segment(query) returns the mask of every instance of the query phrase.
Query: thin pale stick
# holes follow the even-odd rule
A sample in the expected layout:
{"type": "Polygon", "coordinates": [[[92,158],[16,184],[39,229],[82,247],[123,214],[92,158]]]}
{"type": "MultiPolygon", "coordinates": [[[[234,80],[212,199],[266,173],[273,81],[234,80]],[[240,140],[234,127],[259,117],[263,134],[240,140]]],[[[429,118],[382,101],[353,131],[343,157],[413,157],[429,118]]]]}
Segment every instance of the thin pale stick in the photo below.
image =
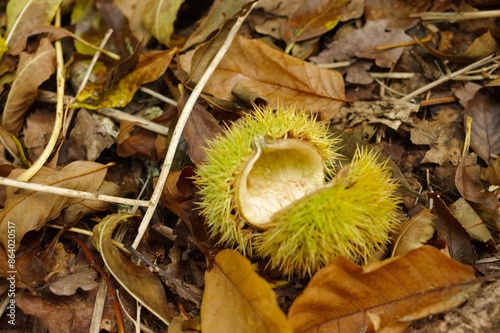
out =
{"type": "Polygon", "coordinates": [[[168,104],[175,106],[177,105],[177,102],[176,101],[165,96],[151,89],[145,87],[141,87],[140,90],[145,93],[150,95],[168,104]]]}
{"type": "Polygon", "coordinates": [[[96,112],[106,116],[111,117],[115,119],[137,123],[137,125],[143,128],[162,135],[168,135],[169,128],[145,119],[126,113],[122,111],[110,108],[103,108],[101,109],[95,110],[96,112]]]}
{"type": "Polygon", "coordinates": [[[136,205],[145,207],[148,206],[149,201],[125,198],[101,194],[70,189],[46,185],[26,182],[8,178],[0,177],[0,185],[9,186],[38,192],[49,193],[64,196],[78,198],[88,200],[103,201],[117,204],[136,205]]]}
{"type": "Polygon", "coordinates": [[[132,245],[133,248],[136,249],[145,233],[159,201],[171,167],[184,127],[195,104],[204,87],[229,48],[237,32],[248,15],[258,2],[256,0],[251,6],[247,12],[242,16],[238,18],[236,22],[230,30],[226,39],[216,54],[208,67],[193,90],[186,103],[180,115],[174,130],[156,186],[150,199],[148,208],[139,227],[137,235],[132,245]]]}
{"type": "Polygon", "coordinates": [[[418,13],[410,14],[410,17],[415,18],[419,18],[425,21],[444,21],[451,22],[463,20],[468,20],[479,19],[500,17],[500,10],[492,10],[488,11],[466,12],[455,13],[447,12],[432,12],[418,13]]]}
{"type": "Polygon", "coordinates": [[[490,55],[463,68],[452,73],[448,75],[443,76],[436,80],[426,85],[403,97],[398,100],[400,102],[408,102],[413,98],[437,86],[454,78],[455,77],[488,63],[495,61],[500,60],[500,56],[490,55]]]}

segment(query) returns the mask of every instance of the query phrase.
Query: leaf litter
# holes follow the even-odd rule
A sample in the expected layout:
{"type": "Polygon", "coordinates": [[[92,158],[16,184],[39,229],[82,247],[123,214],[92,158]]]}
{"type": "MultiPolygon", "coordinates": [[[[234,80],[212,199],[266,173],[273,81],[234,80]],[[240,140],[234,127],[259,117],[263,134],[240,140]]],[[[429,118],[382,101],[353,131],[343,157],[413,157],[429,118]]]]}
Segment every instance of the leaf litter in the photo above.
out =
{"type": "MultiPolygon", "coordinates": [[[[454,328],[464,324],[450,315],[428,317],[445,311],[461,312],[460,303],[478,307],[471,315],[491,312],[493,307],[480,291],[498,277],[499,202],[498,77],[498,30],[498,20],[476,2],[418,1],[411,5],[402,0],[332,1],[259,1],[204,87],[184,128],[181,143],[169,148],[177,121],[191,95],[236,23],[254,2],[242,0],[217,0],[201,5],[194,1],[86,1],[10,0],[0,5],[4,32],[0,39],[0,73],[3,108],[0,136],[0,181],[13,180],[40,157],[54,127],[55,101],[41,96],[56,95],[56,68],[68,65],[65,121],[55,149],[29,183],[79,191],[67,196],[37,190],[0,185],[0,267],[2,302],[8,302],[9,258],[15,256],[17,325],[12,326],[5,310],[0,320],[2,328],[53,332],[100,332],[133,331],[137,327],[153,332],[293,332],[308,332],[318,328],[341,332],[425,332],[426,324],[438,331],[449,321],[454,328]],[[253,105],[295,106],[330,124],[331,133],[343,133],[345,148],[367,143],[390,158],[395,177],[401,181],[400,230],[393,233],[390,248],[376,262],[362,265],[340,257],[311,277],[287,276],[268,268],[266,260],[221,248],[199,214],[197,189],[192,180],[197,166],[206,161],[208,142],[230,128],[243,115],[253,111],[253,105]],[[170,175],[160,193],[162,205],[147,217],[159,174],[169,149],[175,149],[170,175]],[[428,20],[431,15],[460,13],[461,18],[481,12],[486,18],[456,21],[452,18],[428,20]],[[142,219],[153,218],[140,242],[135,240],[142,219]],[[99,115],[104,107],[129,116],[126,120],[99,115]],[[152,120],[166,130],[161,134],[150,132],[142,119],[152,120]],[[99,282],[108,275],[114,285],[108,298],[99,282]],[[95,201],[82,193],[107,197],[106,201],[95,201]],[[449,77],[472,63],[472,70],[449,77]],[[109,29],[113,30],[108,43],[101,43],[109,29]],[[14,238],[8,237],[11,224],[16,226],[14,238]],[[76,90],[88,74],[82,93],[76,90]],[[144,306],[138,316],[135,300],[144,306]],[[59,51],[64,62],[55,59],[59,51]],[[474,61],[486,62],[475,68],[474,61]]],[[[477,331],[492,332],[483,321],[469,319],[477,331]]]]}

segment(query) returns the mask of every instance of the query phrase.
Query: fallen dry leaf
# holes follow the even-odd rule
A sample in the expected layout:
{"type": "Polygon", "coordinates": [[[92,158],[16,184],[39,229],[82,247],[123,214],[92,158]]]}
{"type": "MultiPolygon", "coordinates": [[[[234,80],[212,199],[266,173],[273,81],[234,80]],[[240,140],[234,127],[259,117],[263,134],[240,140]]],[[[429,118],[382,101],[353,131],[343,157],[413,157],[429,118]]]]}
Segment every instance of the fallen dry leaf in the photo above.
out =
{"type": "Polygon", "coordinates": [[[75,125],[71,131],[69,141],[70,141],[69,154],[69,158],[72,160],[86,160],[93,161],[97,159],[103,150],[110,147],[115,141],[107,132],[105,128],[85,109],[80,109],[77,115],[75,125]]]}
{"type": "Polygon", "coordinates": [[[497,129],[500,128],[500,118],[499,114],[500,104],[500,81],[496,81],[495,85],[484,87],[478,90],[473,98],[469,102],[465,108],[465,112],[464,117],[472,117],[471,142],[471,146],[475,153],[488,164],[491,162],[494,157],[500,155],[500,131],[497,129]]]}
{"type": "Polygon", "coordinates": [[[36,99],[38,87],[54,73],[55,69],[55,50],[49,39],[45,38],[40,41],[39,46],[36,52],[32,54],[24,52],[20,54],[19,66],[15,74],[11,89],[8,96],[2,117],[2,125],[10,132],[17,135],[21,128],[24,121],[24,116],[27,110],[36,99]]]}
{"type": "Polygon", "coordinates": [[[488,190],[488,185],[485,181],[481,179],[482,169],[477,163],[477,157],[474,153],[469,153],[462,158],[455,175],[455,184],[462,197],[469,202],[480,216],[482,220],[495,230],[500,230],[500,217],[498,214],[498,210],[500,207],[500,203],[496,194],[488,190]]]}
{"type": "Polygon", "coordinates": [[[90,267],[82,266],[71,266],[71,274],[63,276],[52,276],[49,286],[50,291],[56,295],[67,296],[74,295],[77,291],[79,289],[86,291],[92,290],[100,284],[97,280],[97,272],[90,267]]]}
{"type": "Polygon", "coordinates": [[[424,12],[428,7],[431,1],[427,0],[420,0],[412,1],[411,3],[404,0],[366,0],[365,5],[365,18],[367,21],[371,21],[383,19],[389,19],[389,29],[399,29],[406,30],[414,26],[419,20],[416,18],[410,18],[409,15],[413,13],[424,12]]]}
{"type": "Polygon", "coordinates": [[[167,46],[170,46],[170,42],[171,36],[174,31],[174,23],[177,17],[178,12],[184,0],[172,0],[168,1],[160,0],[146,0],[148,10],[143,13],[143,19],[145,28],[161,43],[167,46]]]}
{"type": "MultiPolygon", "coordinates": [[[[218,98],[229,100],[233,98],[231,91],[238,84],[242,84],[267,102],[273,107],[280,105],[295,105],[308,111],[320,114],[320,118],[326,120],[332,118],[342,103],[346,101],[344,93],[344,84],[342,76],[338,72],[321,68],[315,65],[287,55],[281,51],[271,47],[259,40],[251,40],[237,35],[230,48],[207,84],[204,92],[211,94],[218,98]]],[[[182,67],[187,71],[190,67],[190,58],[185,54],[181,59],[182,67]]]]}
{"type": "Polygon", "coordinates": [[[493,241],[492,236],[488,228],[474,210],[467,202],[464,198],[460,198],[449,206],[449,210],[453,215],[462,225],[472,238],[484,242],[493,241]]]}
{"type": "Polygon", "coordinates": [[[234,250],[226,249],[216,255],[214,266],[211,271],[205,272],[205,289],[201,309],[201,324],[203,332],[208,333],[225,332],[229,330],[233,332],[277,333],[282,332],[291,332],[290,327],[287,322],[284,314],[278,306],[273,292],[270,285],[255,272],[249,260],[234,250]]]}
{"type": "Polygon", "coordinates": [[[24,135],[23,140],[24,145],[27,151],[27,156],[31,162],[36,161],[43,151],[49,139],[54,126],[55,114],[54,110],[38,109],[26,116],[26,123],[23,131],[24,135]]]}
{"type": "Polygon", "coordinates": [[[8,46],[11,47],[17,44],[19,39],[25,37],[24,33],[32,27],[37,26],[46,25],[50,23],[55,15],[57,10],[63,0],[17,0],[15,1],[9,1],[6,9],[7,15],[7,25],[5,35],[5,40],[8,46]]]}
{"type": "Polygon", "coordinates": [[[367,22],[361,29],[355,30],[345,36],[342,39],[334,41],[327,46],[327,48],[316,56],[310,59],[317,63],[330,63],[334,61],[343,61],[350,60],[353,56],[361,58],[374,59],[376,64],[381,67],[393,67],[403,53],[404,48],[394,48],[383,51],[378,51],[374,47],[397,43],[412,42],[413,40],[410,36],[406,35],[403,30],[395,29],[387,31],[388,21],[387,19],[373,21],[367,22]]]}
{"type": "Polygon", "coordinates": [[[101,82],[92,84],[90,82],[81,93],[76,96],[76,102],[72,104],[72,107],[83,107],[91,110],[95,110],[101,108],[108,108],[123,107],[127,105],[132,99],[137,90],[144,84],[156,80],[164,73],[171,61],[174,53],[170,51],[151,51],[151,52],[140,54],[137,64],[132,72],[128,73],[108,90],[105,89],[105,83],[101,82]],[[104,90],[104,96],[101,96],[104,90]]]}
{"type": "MultiPolygon", "coordinates": [[[[73,203],[81,201],[81,199],[61,196],[58,195],[19,189],[7,187],[7,197],[4,208],[0,212],[0,240],[7,249],[8,244],[7,231],[9,223],[15,224],[15,250],[19,247],[21,240],[26,233],[33,230],[39,230],[47,222],[56,218],[67,207],[73,203]]],[[[96,192],[101,185],[106,173],[106,167],[94,162],[78,161],[69,164],[60,170],[57,171],[44,167],[30,180],[35,183],[91,192],[96,192]]],[[[9,178],[16,178],[20,174],[26,170],[23,169],[15,169],[10,173],[9,178]]]]}
{"type": "Polygon", "coordinates": [[[293,303],[288,316],[294,332],[376,332],[372,318],[376,318],[379,329],[415,311],[415,309],[428,307],[452,296],[466,287],[466,283],[476,279],[473,268],[456,262],[432,247],[424,246],[409,252],[403,256],[360,267],[341,257],[321,270],[313,277],[304,291],[293,303]]]}
{"type": "Polygon", "coordinates": [[[428,193],[427,196],[433,200],[435,207],[435,212],[438,218],[435,220],[436,224],[436,229],[437,239],[440,241],[444,241],[446,247],[452,258],[462,263],[472,265],[477,259],[477,255],[471,243],[471,238],[465,229],[456,219],[450,211],[442,199],[434,193],[428,193]]]}
{"type": "Polygon", "coordinates": [[[94,236],[93,241],[97,248],[101,253],[103,259],[107,267],[123,288],[124,288],[136,299],[159,318],[168,325],[170,321],[176,314],[169,313],[170,308],[167,302],[164,287],[159,278],[151,272],[147,266],[139,266],[133,263],[122,254],[111,242],[113,233],[116,227],[123,221],[131,217],[131,215],[121,213],[106,216],[99,224],[94,227],[94,236]]]}
{"type": "Polygon", "coordinates": [[[187,50],[192,46],[205,41],[212,33],[222,26],[227,19],[235,16],[241,9],[245,5],[253,0],[215,0],[211,6],[209,12],[204,17],[195,31],[191,34],[182,49],[187,50]]]}
{"type": "Polygon", "coordinates": [[[414,249],[424,245],[428,241],[431,239],[435,231],[435,224],[434,219],[437,217],[431,213],[429,209],[424,208],[416,215],[402,223],[393,243],[392,257],[402,255],[414,249]]]}

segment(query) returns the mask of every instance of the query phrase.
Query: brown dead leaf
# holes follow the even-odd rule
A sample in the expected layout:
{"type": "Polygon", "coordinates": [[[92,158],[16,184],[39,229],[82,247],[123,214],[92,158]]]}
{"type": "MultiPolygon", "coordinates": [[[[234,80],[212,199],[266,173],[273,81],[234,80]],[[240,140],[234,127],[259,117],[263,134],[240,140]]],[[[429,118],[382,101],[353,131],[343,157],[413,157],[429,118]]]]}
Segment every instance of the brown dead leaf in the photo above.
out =
{"type": "MultiPolygon", "coordinates": [[[[192,199],[196,191],[196,187],[193,183],[193,177],[195,173],[195,168],[188,166],[179,171],[173,171],[169,173],[167,180],[162,192],[161,199],[162,204],[167,208],[178,216],[180,215],[180,204],[192,199]]],[[[156,181],[154,181],[154,186],[156,186],[156,181]]]]}
{"type": "Polygon", "coordinates": [[[25,32],[30,30],[33,27],[45,25],[49,24],[55,15],[57,10],[63,0],[18,0],[16,1],[9,1],[6,9],[7,17],[7,25],[5,35],[5,40],[9,48],[14,46],[18,43],[20,38],[25,38],[25,32]]]}
{"type": "Polygon", "coordinates": [[[454,62],[465,63],[473,62],[483,58],[493,53],[497,50],[499,46],[489,31],[474,40],[471,45],[467,48],[463,54],[448,54],[432,48],[424,44],[415,38],[418,44],[424,48],[433,55],[437,58],[454,62]]]}
{"type": "Polygon", "coordinates": [[[39,47],[36,52],[32,54],[24,52],[20,54],[19,66],[15,74],[13,83],[7,99],[2,118],[2,125],[10,132],[17,135],[22,126],[24,119],[24,115],[36,98],[39,85],[48,79],[55,72],[55,50],[49,39],[45,38],[40,41],[39,47]]]}
{"type": "MultiPolygon", "coordinates": [[[[242,84],[267,102],[274,108],[280,105],[293,105],[315,113],[319,113],[322,120],[331,119],[338,110],[341,104],[346,101],[344,93],[344,84],[342,76],[336,71],[324,69],[286,54],[281,51],[269,46],[262,41],[254,39],[250,40],[238,35],[209,81],[204,91],[220,99],[231,100],[233,96],[231,91],[238,84],[242,84]]],[[[181,57],[181,65],[185,70],[191,67],[188,54],[181,57]]]]}
{"type": "Polygon", "coordinates": [[[168,325],[170,321],[177,314],[169,313],[170,306],[167,303],[165,291],[163,285],[157,276],[152,273],[147,266],[139,266],[133,263],[124,256],[111,242],[113,233],[116,227],[124,220],[131,217],[131,215],[121,213],[119,214],[109,215],[93,228],[94,236],[93,241],[97,248],[101,253],[103,259],[106,265],[112,274],[127,291],[142,304],[164,322],[168,325]]]}
{"type": "Polygon", "coordinates": [[[277,333],[282,332],[292,332],[284,314],[278,306],[271,286],[254,271],[250,261],[234,250],[226,249],[217,254],[213,270],[205,272],[205,287],[201,309],[202,329],[205,333],[225,332],[229,330],[233,332],[277,333]]]}
{"type": "Polygon", "coordinates": [[[459,113],[456,109],[450,108],[443,108],[434,116],[432,120],[423,120],[415,119],[411,132],[411,142],[418,145],[430,145],[430,150],[426,152],[424,157],[421,163],[435,163],[441,165],[447,165],[451,164],[457,167],[461,158],[463,143],[463,124],[456,121],[459,117],[459,113]]]}
{"type": "Polygon", "coordinates": [[[50,138],[54,126],[55,116],[55,112],[52,110],[42,109],[38,109],[26,116],[26,124],[23,133],[23,141],[27,151],[29,160],[33,162],[36,161],[43,151],[50,138]]]}
{"type": "Polygon", "coordinates": [[[222,26],[227,19],[235,16],[241,8],[252,0],[215,0],[211,6],[209,11],[204,17],[195,31],[191,34],[182,49],[186,50],[192,46],[205,41],[212,33],[222,26]]]}
{"type": "Polygon", "coordinates": [[[335,27],[338,23],[345,6],[350,0],[343,0],[339,1],[331,0],[328,1],[318,0],[304,2],[291,14],[281,27],[281,35],[284,41],[288,44],[313,38],[322,35],[335,27]]]}
{"type": "Polygon", "coordinates": [[[414,249],[424,245],[428,241],[431,239],[435,231],[435,224],[434,219],[437,217],[431,213],[429,209],[424,208],[416,215],[402,223],[393,243],[392,257],[402,255],[414,249]]]}
{"type": "Polygon", "coordinates": [[[435,220],[436,226],[437,239],[445,241],[449,252],[452,258],[462,263],[472,265],[477,260],[477,255],[471,243],[471,238],[465,229],[449,210],[443,200],[434,193],[428,193],[428,197],[433,199],[435,207],[435,211],[438,218],[435,220]]]}
{"type": "Polygon", "coordinates": [[[461,223],[464,228],[473,239],[485,242],[493,241],[492,236],[489,230],[481,219],[470,205],[463,198],[459,198],[459,199],[449,206],[449,210],[457,220],[461,223]]]}
{"type": "Polygon", "coordinates": [[[132,72],[128,73],[108,90],[106,90],[106,84],[103,82],[89,83],[81,93],[76,96],[76,102],[72,104],[72,107],[81,107],[93,110],[101,108],[107,108],[124,107],[131,101],[137,91],[143,84],[157,80],[165,71],[169,65],[174,54],[172,51],[151,51],[151,52],[140,54],[137,64],[132,72]],[[106,92],[104,96],[100,96],[104,90],[106,92]]]}
{"type": "Polygon", "coordinates": [[[374,59],[376,64],[381,67],[393,67],[403,53],[404,48],[394,48],[383,51],[377,51],[375,47],[389,44],[409,42],[414,41],[411,37],[405,34],[404,30],[394,29],[387,32],[388,20],[384,19],[382,20],[370,21],[365,24],[362,29],[355,30],[349,33],[339,40],[336,40],[329,44],[326,49],[318,54],[319,55],[311,58],[311,60],[317,63],[330,63],[334,61],[343,61],[350,60],[353,56],[361,58],[374,59]]]}
{"type": "Polygon", "coordinates": [[[455,177],[455,184],[462,197],[470,203],[485,223],[495,230],[500,230],[500,217],[498,214],[498,210],[500,207],[500,203],[496,195],[488,190],[488,184],[481,179],[482,169],[477,163],[475,154],[469,153],[463,157],[457,169],[455,177]]]}
{"type": "MultiPolygon", "coordinates": [[[[28,292],[19,291],[16,295],[16,305],[25,313],[40,319],[48,330],[49,332],[68,333],[85,333],[89,332],[94,304],[95,304],[96,295],[96,291],[81,293],[64,297],[53,295],[49,293],[42,296],[33,295],[28,292]]],[[[102,322],[116,322],[112,306],[106,305],[103,314],[102,322]]],[[[133,327],[129,321],[126,321],[126,328],[133,331],[133,327]]]]}
{"type": "Polygon", "coordinates": [[[498,157],[491,163],[490,163],[484,172],[484,179],[492,185],[500,186],[500,158],[498,157]]]}
{"type": "Polygon", "coordinates": [[[487,86],[482,88],[477,91],[473,99],[466,105],[464,117],[472,117],[471,142],[471,146],[475,153],[488,164],[492,161],[492,157],[500,155],[500,125],[500,81],[493,86],[487,86]]]}
{"type": "Polygon", "coordinates": [[[429,7],[430,1],[428,0],[418,0],[410,2],[403,0],[366,0],[365,5],[365,18],[367,21],[371,21],[383,19],[389,19],[389,29],[399,29],[406,30],[418,23],[419,19],[409,17],[410,14],[415,13],[423,12],[429,7]]]}
{"type": "Polygon", "coordinates": [[[71,131],[69,140],[70,144],[69,151],[69,158],[72,160],[86,160],[93,161],[97,159],[103,150],[110,147],[114,143],[114,139],[107,133],[105,128],[85,109],[81,109],[77,114],[75,126],[71,131]]]}
{"type": "MultiPolygon", "coordinates": [[[[217,134],[224,132],[222,128],[218,123],[217,120],[202,106],[196,103],[183,130],[183,134],[188,145],[188,153],[191,160],[195,165],[201,163],[205,160],[206,156],[205,148],[208,142],[213,140],[217,134]]],[[[178,101],[177,107],[180,112],[184,106],[188,96],[184,93],[178,101]]]]}
{"type": "Polygon", "coordinates": [[[49,288],[54,295],[67,296],[74,295],[77,291],[79,289],[86,291],[92,290],[100,284],[97,280],[97,272],[90,267],[82,266],[71,266],[71,274],[62,276],[53,275],[49,284],[49,288]]]}
{"type": "MultiPolygon", "coordinates": [[[[39,230],[47,222],[56,218],[67,207],[73,203],[81,201],[81,199],[66,197],[58,195],[19,189],[7,187],[7,197],[4,208],[0,212],[0,240],[7,249],[8,244],[7,231],[9,223],[15,224],[15,250],[19,247],[21,240],[26,233],[33,230],[39,230]]],[[[78,161],[69,164],[58,171],[43,167],[30,181],[34,183],[50,185],[66,188],[91,192],[97,191],[100,186],[106,174],[106,167],[95,162],[78,161]]],[[[15,169],[10,173],[9,178],[16,178],[20,174],[26,170],[23,169],[15,169]]]]}
{"type": "Polygon", "coordinates": [[[374,332],[413,312],[418,308],[422,309],[430,307],[442,300],[447,299],[466,287],[466,283],[476,279],[473,268],[456,262],[432,247],[424,246],[409,252],[403,256],[361,267],[357,266],[341,257],[337,258],[333,263],[320,270],[311,280],[305,290],[293,303],[289,313],[289,320],[295,333],[306,332],[374,332]]]}

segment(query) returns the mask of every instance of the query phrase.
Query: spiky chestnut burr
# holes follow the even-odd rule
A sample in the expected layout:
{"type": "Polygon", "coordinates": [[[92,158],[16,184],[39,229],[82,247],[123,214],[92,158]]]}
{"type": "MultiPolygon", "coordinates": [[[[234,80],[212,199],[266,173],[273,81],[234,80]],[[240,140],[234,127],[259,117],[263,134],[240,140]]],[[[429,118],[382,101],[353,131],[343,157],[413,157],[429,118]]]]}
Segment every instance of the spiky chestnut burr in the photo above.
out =
{"type": "Polygon", "coordinates": [[[306,114],[293,108],[278,108],[274,113],[271,109],[256,108],[254,113],[244,117],[212,142],[207,150],[207,162],[199,166],[195,181],[199,188],[202,200],[199,204],[213,237],[217,237],[221,245],[235,247],[250,256],[254,255],[268,257],[271,266],[279,268],[285,273],[297,272],[301,275],[310,274],[327,263],[337,255],[343,255],[356,260],[368,258],[388,241],[388,233],[393,227],[397,200],[392,194],[395,187],[385,166],[376,162],[376,154],[366,151],[359,151],[352,164],[344,169],[331,181],[340,156],[337,152],[339,140],[330,134],[326,123],[318,122],[306,114]]]}

